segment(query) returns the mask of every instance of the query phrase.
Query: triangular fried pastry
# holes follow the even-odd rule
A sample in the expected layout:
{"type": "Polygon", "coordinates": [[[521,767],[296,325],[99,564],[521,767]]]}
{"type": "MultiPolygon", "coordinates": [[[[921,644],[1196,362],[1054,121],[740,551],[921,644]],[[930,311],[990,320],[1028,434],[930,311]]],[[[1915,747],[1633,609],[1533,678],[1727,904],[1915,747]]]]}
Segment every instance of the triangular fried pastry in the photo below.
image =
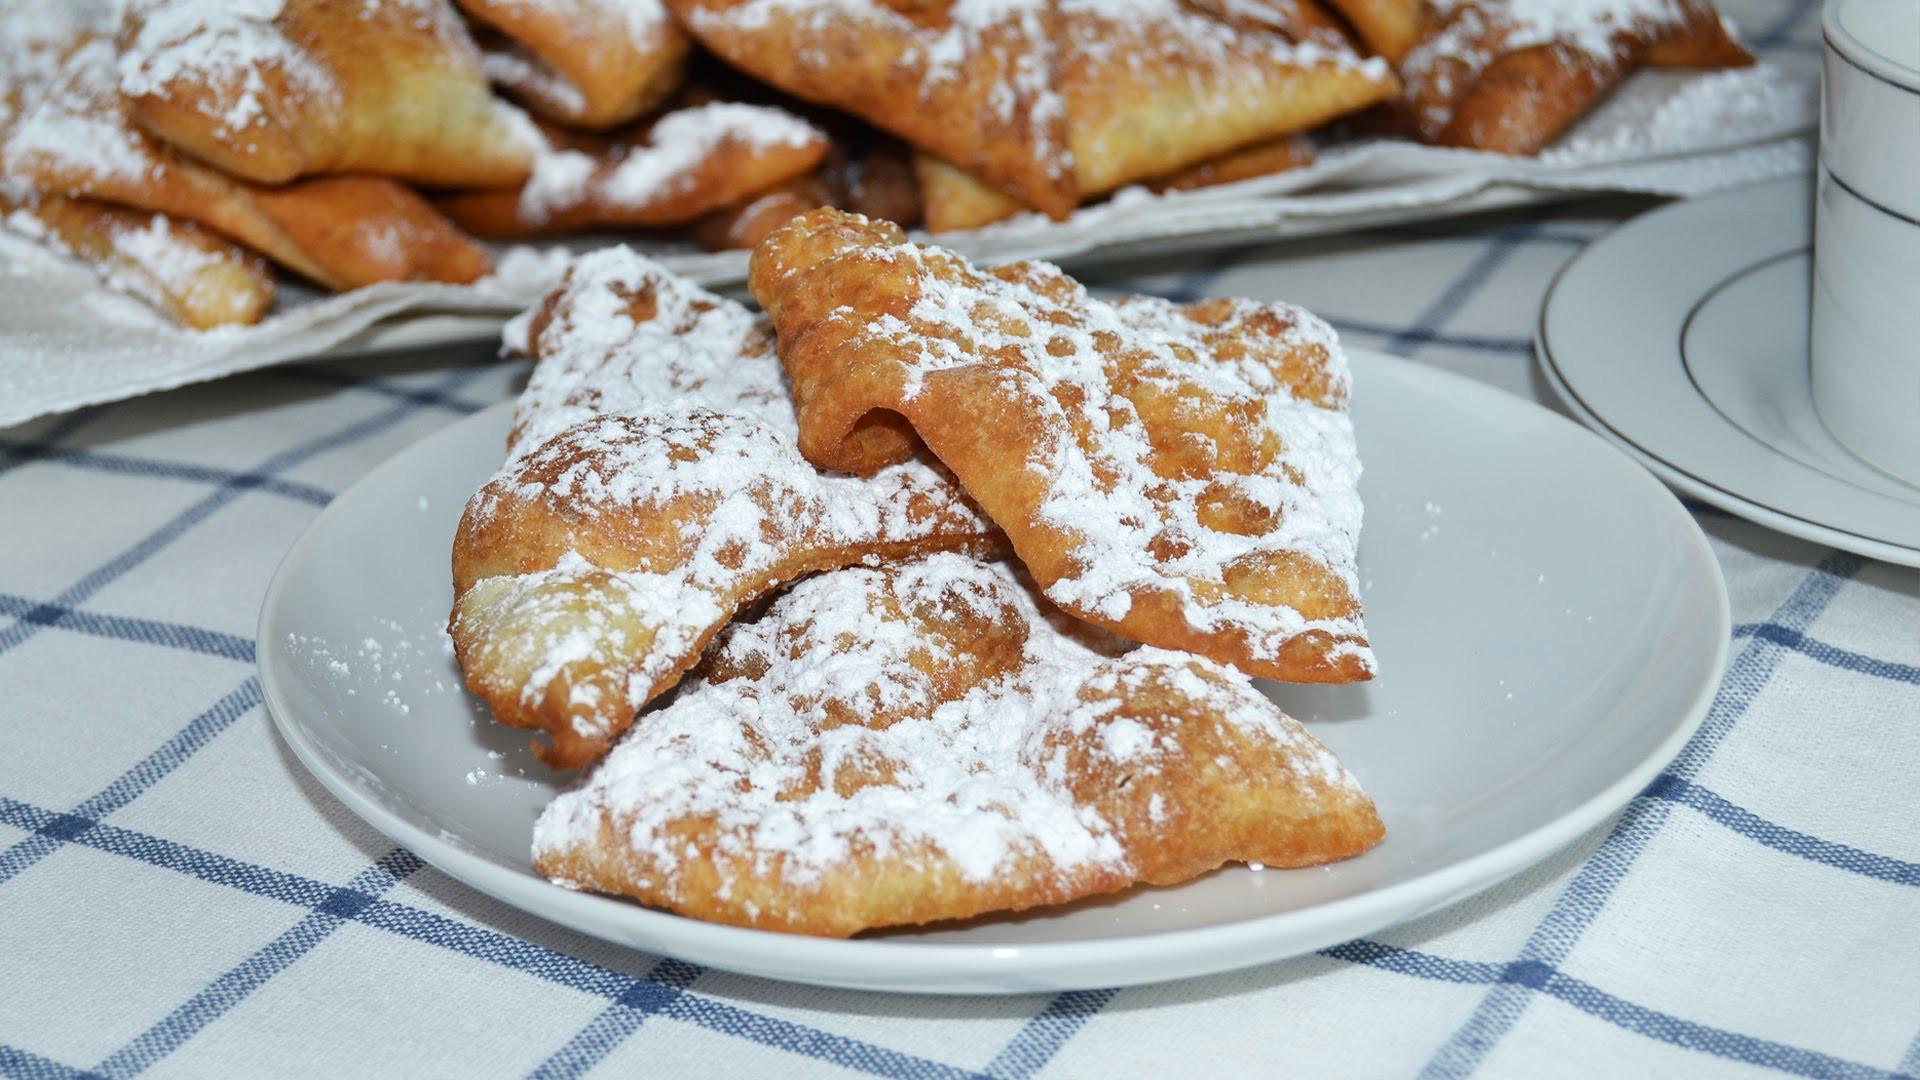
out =
{"type": "Polygon", "coordinates": [[[1431,7],[1426,34],[1401,67],[1407,86],[1393,110],[1398,128],[1425,142],[1519,155],[1537,153],[1638,66],[1657,57],[1668,66],[1740,66],[1753,61],[1706,0],[1618,0],[1612,4],[1576,0],[1443,0],[1431,7]]]}
{"type": "Polygon", "coordinates": [[[1152,181],[1149,186],[1158,191],[1189,191],[1276,174],[1312,164],[1316,156],[1312,140],[1308,136],[1297,134],[1239,149],[1152,181]]]}
{"type": "Polygon", "coordinates": [[[705,215],[689,227],[689,235],[707,251],[751,250],[773,231],[800,214],[827,206],[842,206],[849,201],[840,171],[824,167],[756,194],[743,201],[705,215]]]}
{"type": "Polygon", "coordinates": [[[171,151],[135,128],[115,84],[113,43],[92,28],[77,26],[48,83],[24,99],[0,141],[0,176],[46,194],[84,198],[158,213],[201,224],[330,289],[347,289],[383,280],[471,281],[489,271],[491,257],[439,215],[414,191],[394,181],[375,177],[329,177],[272,187],[246,184],[171,151]]]}
{"type": "Polygon", "coordinates": [[[260,183],[281,183],[316,173],[373,173],[431,185],[503,186],[526,178],[538,143],[526,116],[493,95],[478,50],[459,17],[441,0],[371,0],[349,3],[289,0],[263,5],[236,5],[207,0],[131,0],[121,32],[120,89],[129,96],[137,124],[164,141],[235,176],[260,183]]]}
{"type": "MultiPolygon", "coordinates": [[[[913,159],[914,174],[919,188],[926,231],[936,233],[978,228],[1032,209],[931,155],[916,153],[913,159]]],[[[1315,157],[1312,141],[1305,135],[1295,134],[1233,150],[1184,168],[1168,176],[1149,179],[1145,184],[1154,191],[1191,190],[1264,176],[1311,164],[1315,157]]]]}
{"type": "Polygon", "coordinates": [[[1297,44],[1273,33],[1238,29],[1186,7],[1178,0],[1060,0],[1059,86],[1065,101],[1067,136],[1080,197],[1092,197],[1134,182],[1164,176],[1243,146],[1310,129],[1393,96],[1400,87],[1387,63],[1376,58],[1363,59],[1342,45],[1313,41],[1297,44]]]}
{"type": "Polygon", "coordinates": [[[610,128],[632,120],[665,101],[681,83],[692,43],[657,0],[456,0],[463,12],[501,34],[511,46],[484,52],[484,68],[493,81],[539,115],[564,124],[595,129],[610,128]]]}
{"type": "Polygon", "coordinates": [[[824,209],[798,218],[769,237],[750,260],[749,287],[773,321],[798,410],[801,452],[821,467],[863,474],[913,455],[923,441],[1002,530],[1050,600],[1083,619],[1148,644],[1190,650],[1256,674],[1285,680],[1341,682],[1369,677],[1374,664],[1362,625],[1355,557],[1361,511],[1346,362],[1331,328],[1308,312],[1285,305],[1218,299],[1181,306],[1145,296],[1105,304],[1048,263],[1018,263],[983,272],[943,249],[910,243],[898,227],[824,209]]]}
{"type": "Polygon", "coordinates": [[[163,215],[48,195],[19,203],[0,195],[0,213],[8,230],[31,237],[95,269],[108,285],[142,300],[181,325],[193,329],[258,323],[273,300],[276,282],[261,257],[188,222],[171,222],[163,215]]]}
{"type": "Polygon", "coordinates": [[[1144,883],[1173,885],[1233,860],[1296,868],[1351,857],[1385,834],[1372,802],[1340,761],[1236,672],[1194,656],[1145,647],[1118,656],[1044,616],[1036,599],[1007,566],[944,553],[904,565],[836,571],[798,583],[755,622],[732,625],[672,703],[645,715],[582,784],[553,800],[534,826],[535,868],[564,886],[622,895],[692,917],[770,930],[829,936],[1054,904],[1144,883]]]}
{"type": "Polygon", "coordinates": [[[870,0],[666,0],[694,37],[726,62],[796,97],[842,109],[949,161],[1056,218],[1065,218],[1079,202],[1065,140],[1063,104],[1054,84],[1055,13],[1053,0],[965,0],[898,7],[870,0]]]}
{"type": "Polygon", "coordinates": [[[247,197],[325,276],[315,279],[340,291],[385,281],[471,282],[491,272],[492,259],[486,250],[450,222],[412,188],[381,176],[322,176],[278,186],[263,186],[247,191],[247,197]]]}
{"type": "Polygon", "coordinates": [[[674,684],[718,629],[747,603],[790,578],[818,570],[945,549],[983,550],[1000,546],[991,529],[945,474],[911,459],[865,478],[822,474],[798,455],[793,410],[765,322],[739,304],[696,289],[625,248],[610,248],[576,259],[562,285],[515,332],[537,362],[516,413],[508,463],[470,502],[460,523],[452,556],[456,603],[449,629],[469,685],[501,722],[548,733],[535,752],[554,768],[576,767],[599,756],[645,703],[674,684]]]}
{"type": "Polygon", "coordinates": [[[929,233],[939,233],[976,228],[1012,217],[1032,209],[1010,195],[979,180],[939,158],[922,152],[913,156],[914,175],[919,187],[925,227],[929,233]]]}
{"type": "Polygon", "coordinates": [[[806,173],[819,164],[832,145],[823,131],[778,107],[730,102],[712,102],[671,111],[629,132],[602,138],[547,129],[553,144],[537,158],[531,178],[520,188],[465,191],[440,196],[436,204],[455,222],[477,235],[498,238],[550,235],[603,226],[660,226],[684,224],[806,173]]]}
{"type": "MultiPolygon", "coordinates": [[[[1328,4],[1353,28],[1365,46],[1397,67],[1420,38],[1426,15],[1424,0],[1327,0],[1328,4]]],[[[1244,2],[1265,3],[1271,0],[1240,0],[1244,2]]]]}

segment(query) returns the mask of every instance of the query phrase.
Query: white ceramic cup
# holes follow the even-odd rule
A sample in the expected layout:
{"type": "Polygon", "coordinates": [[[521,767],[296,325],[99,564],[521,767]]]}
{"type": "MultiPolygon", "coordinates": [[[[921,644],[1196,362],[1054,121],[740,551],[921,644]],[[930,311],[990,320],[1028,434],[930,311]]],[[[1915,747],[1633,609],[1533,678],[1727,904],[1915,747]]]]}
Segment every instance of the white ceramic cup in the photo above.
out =
{"type": "Polygon", "coordinates": [[[1862,459],[1911,484],[1920,485],[1920,0],[1826,0],[1822,18],[1824,45],[1820,147],[1815,214],[1810,348],[1812,397],[1817,413],[1838,442],[1862,459]]]}

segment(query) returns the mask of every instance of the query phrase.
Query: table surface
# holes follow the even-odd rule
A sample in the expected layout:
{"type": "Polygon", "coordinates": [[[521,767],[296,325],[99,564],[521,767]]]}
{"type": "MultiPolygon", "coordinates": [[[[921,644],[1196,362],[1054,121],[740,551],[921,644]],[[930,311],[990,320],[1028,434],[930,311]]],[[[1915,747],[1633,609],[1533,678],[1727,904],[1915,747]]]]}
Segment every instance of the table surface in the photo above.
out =
{"type": "MultiPolygon", "coordinates": [[[[253,628],[279,558],[332,497],[405,445],[514,393],[525,372],[479,347],[280,368],[0,430],[0,973],[0,1074],[378,1075],[1047,1076],[1747,1075],[1882,1076],[1920,1070],[1920,572],[1805,543],[1691,503],[1726,576],[1734,621],[1731,661],[1706,723],[1669,769],[1617,817],[1542,864],[1440,913],[1305,957],[1219,976],[1123,990],[980,998],[888,996],[772,983],[627,950],[548,925],[447,878],[360,821],[310,777],[274,732],[254,665],[253,628]]],[[[1098,290],[1285,298],[1324,314],[1350,343],[1408,356],[1547,403],[1528,338],[1547,280],[1583,244],[1650,203],[1617,197],[1380,232],[1090,270],[1098,290]]]]}

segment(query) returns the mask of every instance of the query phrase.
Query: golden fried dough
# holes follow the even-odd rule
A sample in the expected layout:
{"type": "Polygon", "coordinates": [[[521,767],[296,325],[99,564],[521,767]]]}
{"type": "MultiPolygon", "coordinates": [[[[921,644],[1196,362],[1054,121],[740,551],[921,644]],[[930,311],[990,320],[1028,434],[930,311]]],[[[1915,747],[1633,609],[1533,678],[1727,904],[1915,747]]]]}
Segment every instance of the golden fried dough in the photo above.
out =
{"type": "Polygon", "coordinates": [[[986,184],[931,154],[915,153],[912,163],[923,209],[924,224],[928,232],[940,233],[980,227],[1009,218],[1031,209],[1014,197],[986,184]]]}
{"type": "Polygon", "coordinates": [[[501,722],[546,732],[550,742],[535,749],[550,766],[575,767],[599,756],[646,702],[675,683],[716,631],[743,605],[795,576],[823,569],[944,549],[985,550],[999,545],[990,527],[943,472],[912,460],[863,478],[822,474],[798,455],[793,411],[765,323],[738,304],[698,290],[623,247],[579,257],[562,286],[513,331],[537,363],[518,408],[506,467],[468,503],[452,552],[456,603],[449,628],[467,681],[501,722]]]}
{"type": "Polygon", "coordinates": [[[534,112],[560,123],[601,130],[625,123],[662,103],[681,84],[692,42],[668,14],[660,0],[456,0],[464,12],[501,34],[511,46],[485,53],[484,66],[490,77],[534,112]]]}
{"type": "Polygon", "coordinates": [[[330,289],[347,289],[382,280],[470,281],[488,271],[491,258],[408,188],[390,179],[371,177],[320,178],[282,186],[249,185],[174,152],[134,128],[116,84],[114,46],[96,27],[77,24],[46,84],[23,96],[0,141],[0,177],[47,195],[84,198],[164,214],[177,221],[193,221],[245,245],[281,265],[330,289]]]}
{"type": "Polygon", "coordinates": [[[383,281],[471,282],[490,272],[493,260],[487,251],[454,226],[412,188],[380,176],[327,176],[254,189],[249,197],[302,254],[322,266],[325,277],[317,280],[341,291],[383,281]]]}
{"type": "Polygon", "coordinates": [[[1360,508],[1345,359],[1330,326],[1297,308],[1221,299],[1181,306],[1145,296],[1104,304],[1050,264],[1019,263],[982,272],[948,251],[911,244],[897,227],[828,209],[798,217],[771,236],[752,256],[748,286],[772,318],[798,410],[801,452],[821,467],[863,474],[913,455],[923,440],[1000,528],[1050,599],[1077,616],[1149,644],[1190,650],[1259,675],[1289,680],[1340,682],[1369,677],[1373,664],[1361,620],[1355,560],[1360,508]]]}
{"type": "Polygon", "coordinates": [[[1238,29],[1184,7],[1179,0],[1132,0],[1122,5],[1100,0],[1060,0],[1059,86],[1063,97],[1075,180],[1081,198],[1094,197],[1133,182],[1164,176],[1244,146],[1307,130],[1392,97],[1400,87],[1389,66],[1378,58],[1364,60],[1346,48],[1315,42],[1297,44],[1265,31],[1238,29]]]}
{"type": "Polygon", "coordinates": [[[477,235],[499,238],[550,235],[601,226],[656,226],[685,224],[815,169],[831,147],[826,135],[799,118],[776,107],[727,102],[715,102],[675,110],[628,132],[603,139],[547,129],[554,145],[539,155],[530,180],[521,188],[466,191],[441,196],[436,205],[458,224],[477,235]]]}
{"type": "Polygon", "coordinates": [[[1365,46],[1397,67],[1420,38],[1426,15],[1425,0],[1328,0],[1329,5],[1352,26],[1365,46]]]}
{"type": "Polygon", "coordinates": [[[844,205],[849,199],[837,173],[824,167],[806,175],[785,182],[736,204],[715,211],[693,223],[689,230],[695,241],[708,251],[751,250],[773,231],[800,214],[826,206],[844,205]]]}
{"type": "Polygon", "coordinates": [[[1193,190],[1275,174],[1311,164],[1316,159],[1312,141],[1304,135],[1292,135],[1227,153],[1153,182],[1150,186],[1159,191],[1178,191],[1193,190]]]}
{"type": "Polygon", "coordinates": [[[1079,201],[1066,148],[1062,99],[1053,81],[1056,6],[1046,0],[894,6],[870,0],[666,0],[694,37],[731,65],[801,99],[840,108],[949,161],[1055,217],[1064,219],[1079,201]]]}
{"type": "Polygon", "coordinates": [[[891,221],[906,229],[922,223],[923,210],[913,164],[914,152],[905,144],[891,138],[882,138],[872,143],[850,167],[847,182],[850,200],[840,208],[875,218],[891,221]]]}
{"type": "Polygon", "coordinates": [[[109,285],[139,298],[184,326],[195,329],[258,323],[276,295],[273,277],[260,257],[188,222],[171,222],[163,215],[48,195],[23,203],[0,196],[0,213],[9,229],[37,238],[50,247],[93,267],[109,285]]]}
{"type": "Polygon", "coordinates": [[[732,625],[670,704],[646,714],[584,781],[549,804],[534,829],[537,870],[567,887],[619,894],[693,917],[757,928],[829,936],[1058,903],[1143,882],[1171,885],[1236,859],[1292,868],[1358,855],[1385,834],[1371,801],[1336,758],[1236,672],[1196,657],[1146,647],[1119,655],[1048,617],[1010,569],[955,554],[939,554],[901,566],[839,570],[799,582],[756,621],[732,625]]]}
{"type": "Polygon", "coordinates": [[[131,0],[120,36],[120,90],[130,97],[135,121],[152,135],[235,176],[260,183],[281,183],[316,173],[374,173],[432,185],[498,186],[517,183],[527,176],[539,143],[524,115],[493,96],[477,50],[460,19],[442,0],[285,1],[270,10],[192,0],[131,0]]]}
{"type": "MultiPolygon", "coordinates": [[[[926,231],[939,233],[982,227],[1032,209],[931,155],[915,154],[912,164],[919,187],[926,231]]],[[[1145,181],[1154,191],[1191,190],[1273,174],[1313,163],[1314,152],[1311,140],[1303,135],[1291,135],[1233,150],[1182,169],[1170,175],[1145,181]]]]}
{"type": "Polygon", "coordinates": [[[1612,5],[1554,2],[1530,4],[1514,0],[1454,0],[1434,6],[1424,38],[1404,61],[1405,91],[1391,111],[1398,130],[1430,143],[1521,155],[1537,153],[1638,66],[1656,57],[1669,66],[1739,66],[1753,61],[1705,0],[1650,0],[1612,5]]]}

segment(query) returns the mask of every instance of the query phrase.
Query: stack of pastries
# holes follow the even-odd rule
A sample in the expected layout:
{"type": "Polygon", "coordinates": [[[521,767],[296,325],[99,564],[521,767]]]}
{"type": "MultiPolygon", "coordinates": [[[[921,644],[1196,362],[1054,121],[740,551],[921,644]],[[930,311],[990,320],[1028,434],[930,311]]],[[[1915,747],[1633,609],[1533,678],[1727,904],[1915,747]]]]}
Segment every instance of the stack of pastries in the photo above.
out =
{"type": "Polygon", "coordinates": [[[472,281],[490,269],[489,241],[608,229],[668,230],[710,248],[749,248],[794,215],[828,205],[942,233],[1034,210],[1057,219],[1130,184],[1175,191],[1258,176],[1312,160],[1311,132],[1384,132],[1437,144],[1523,154],[1540,149],[1637,66],[1731,66],[1752,61],[1705,0],[1145,0],[373,0],[349,4],[280,0],[234,5],[211,0],[0,0],[0,207],[6,223],[82,260],[193,328],[256,321],[273,300],[274,267],[331,290],[388,280],[472,281]]]}
{"type": "Polygon", "coordinates": [[[1141,296],[1103,303],[1055,267],[1030,261],[983,269],[875,219],[823,207],[783,223],[751,255],[750,288],[765,315],[697,288],[624,246],[579,256],[553,294],[508,327],[509,346],[534,360],[500,470],[468,503],[454,540],[451,638],[469,686],[500,722],[539,732],[533,748],[550,767],[583,770],[537,821],[533,861],[552,881],[732,925],[832,936],[1055,904],[1140,883],[1179,883],[1232,860],[1292,868],[1352,857],[1381,840],[1385,827],[1352,773],[1253,684],[1252,676],[1338,684],[1369,678],[1375,667],[1359,604],[1356,550],[1361,511],[1345,357],[1327,324],[1294,306],[1219,299],[1180,305],[1141,296]]]}

